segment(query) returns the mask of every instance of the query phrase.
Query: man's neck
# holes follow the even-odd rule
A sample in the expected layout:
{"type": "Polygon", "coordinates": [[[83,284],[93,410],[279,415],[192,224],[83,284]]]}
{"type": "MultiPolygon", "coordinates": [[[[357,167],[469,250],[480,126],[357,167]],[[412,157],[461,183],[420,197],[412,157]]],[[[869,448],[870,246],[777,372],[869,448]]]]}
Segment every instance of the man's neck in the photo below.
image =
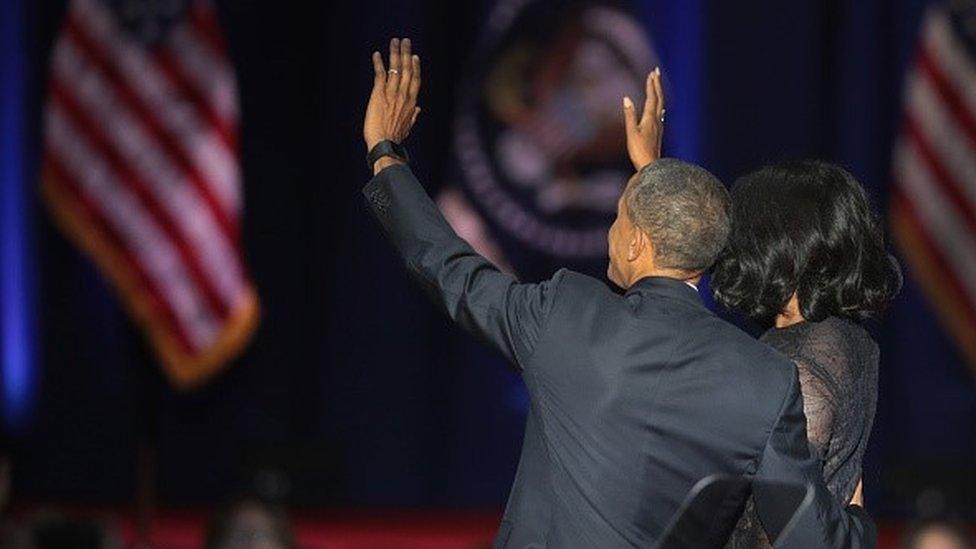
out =
{"type": "Polygon", "coordinates": [[[690,273],[686,271],[682,271],[673,269],[648,269],[634,274],[628,287],[645,278],[653,277],[668,278],[684,282],[688,284],[697,290],[698,285],[701,279],[701,273],[690,273]]]}

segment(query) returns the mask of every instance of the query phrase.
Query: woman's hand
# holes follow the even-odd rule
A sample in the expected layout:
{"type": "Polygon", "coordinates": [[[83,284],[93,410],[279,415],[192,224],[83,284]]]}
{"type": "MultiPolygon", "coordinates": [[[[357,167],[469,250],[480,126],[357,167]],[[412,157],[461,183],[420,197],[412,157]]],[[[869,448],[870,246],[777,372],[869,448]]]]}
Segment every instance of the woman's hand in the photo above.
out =
{"type": "Polygon", "coordinates": [[[660,158],[665,108],[664,107],[664,96],[661,84],[659,67],[655,69],[648,74],[646,82],[646,98],[643,111],[639,119],[633,102],[629,96],[623,98],[628,154],[634,166],[637,171],[660,158]]]}
{"type": "Polygon", "coordinates": [[[367,152],[384,139],[399,143],[406,139],[417,119],[420,109],[416,104],[421,82],[420,57],[411,53],[411,44],[409,39],[401,39],[393,38],[390,43],[389,70],[384,67],[382,56],[379,52],[374,52],[372,58],[374,69],[374,83],[366,112],[363,131],[367,152]]]}

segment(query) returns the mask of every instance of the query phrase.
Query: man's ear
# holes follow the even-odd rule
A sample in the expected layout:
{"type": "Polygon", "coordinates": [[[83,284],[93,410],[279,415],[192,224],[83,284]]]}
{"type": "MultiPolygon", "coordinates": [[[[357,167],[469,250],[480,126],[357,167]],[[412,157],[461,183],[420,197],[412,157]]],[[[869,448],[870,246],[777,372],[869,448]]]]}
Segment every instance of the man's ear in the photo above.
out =
{"type": "Polygon", "coordinates": [[[628,249],[628,253],[627,260],[630,262],[637,260],[641,255],[650,249],[650,240],[644,231],[635,227],[628,249]]]}

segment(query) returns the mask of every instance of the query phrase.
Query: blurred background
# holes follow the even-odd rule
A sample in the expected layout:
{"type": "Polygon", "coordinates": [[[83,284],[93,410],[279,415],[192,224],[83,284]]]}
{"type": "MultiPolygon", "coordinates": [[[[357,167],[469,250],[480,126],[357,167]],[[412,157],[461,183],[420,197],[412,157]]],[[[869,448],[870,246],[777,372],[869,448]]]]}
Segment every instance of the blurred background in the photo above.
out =
{"type": "Polygon", "coordinates": [[[3,0],[0,27],[0,368],[5,530],[102,531],[104,544],[199,547],[225,516],[262,508],[270,532],[290,519],[295,538],[304,547],[481,547],[490,543],[513,479],[527,406],[526,389],[501,357],[450,326],[414,287],[364,207],[360,190],[368,179],[360,124],[372,80],[369,55],[395,36],[409,36],[423,59],[422,115],[408,145],[416,172],[459,232],[500,265],[532,281],[566,265],[604,279],[605,236],[618,194],[628,175],[619,97],[639,97],[645,72],[660,64],[668,96],[665,154],[700,163],[729,184],[748,170],[777,160],[816,157],[843,164],[866,186],[906,272],[906,286],[891,310],[868,326],[881,348],[880,400],[864,473],[865,503],[883,527],[883,545],[893,548],[909,524],[937,516],[970,525],[976,516],[976,39],[976,2],[912,0],[676,1],[582,2],[543,0],[282,2],[171,0],[3,0]]]}

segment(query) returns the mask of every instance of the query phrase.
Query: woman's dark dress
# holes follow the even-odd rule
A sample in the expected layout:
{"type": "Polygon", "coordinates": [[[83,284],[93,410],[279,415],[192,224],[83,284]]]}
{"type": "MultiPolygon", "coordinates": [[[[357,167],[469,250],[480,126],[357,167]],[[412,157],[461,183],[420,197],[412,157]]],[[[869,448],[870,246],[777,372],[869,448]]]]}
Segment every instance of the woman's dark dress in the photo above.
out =
{"type": "MultiPolygon", "coordinates": [[[[845,504],[849,502],[861,477],[861,464],[875,415],[878,385],[878,347],[862,327],[845,319],[830,317],[821,322],[802,322],[782,329],[774,328],[766,332],[760,339],[793,360],[797,365],[807,420],[808,438],[820,453],[827,487],[837,500],[845,504]]],[[[726,547],[740,549],[770,546],[750,500],[726,547]]]]}

